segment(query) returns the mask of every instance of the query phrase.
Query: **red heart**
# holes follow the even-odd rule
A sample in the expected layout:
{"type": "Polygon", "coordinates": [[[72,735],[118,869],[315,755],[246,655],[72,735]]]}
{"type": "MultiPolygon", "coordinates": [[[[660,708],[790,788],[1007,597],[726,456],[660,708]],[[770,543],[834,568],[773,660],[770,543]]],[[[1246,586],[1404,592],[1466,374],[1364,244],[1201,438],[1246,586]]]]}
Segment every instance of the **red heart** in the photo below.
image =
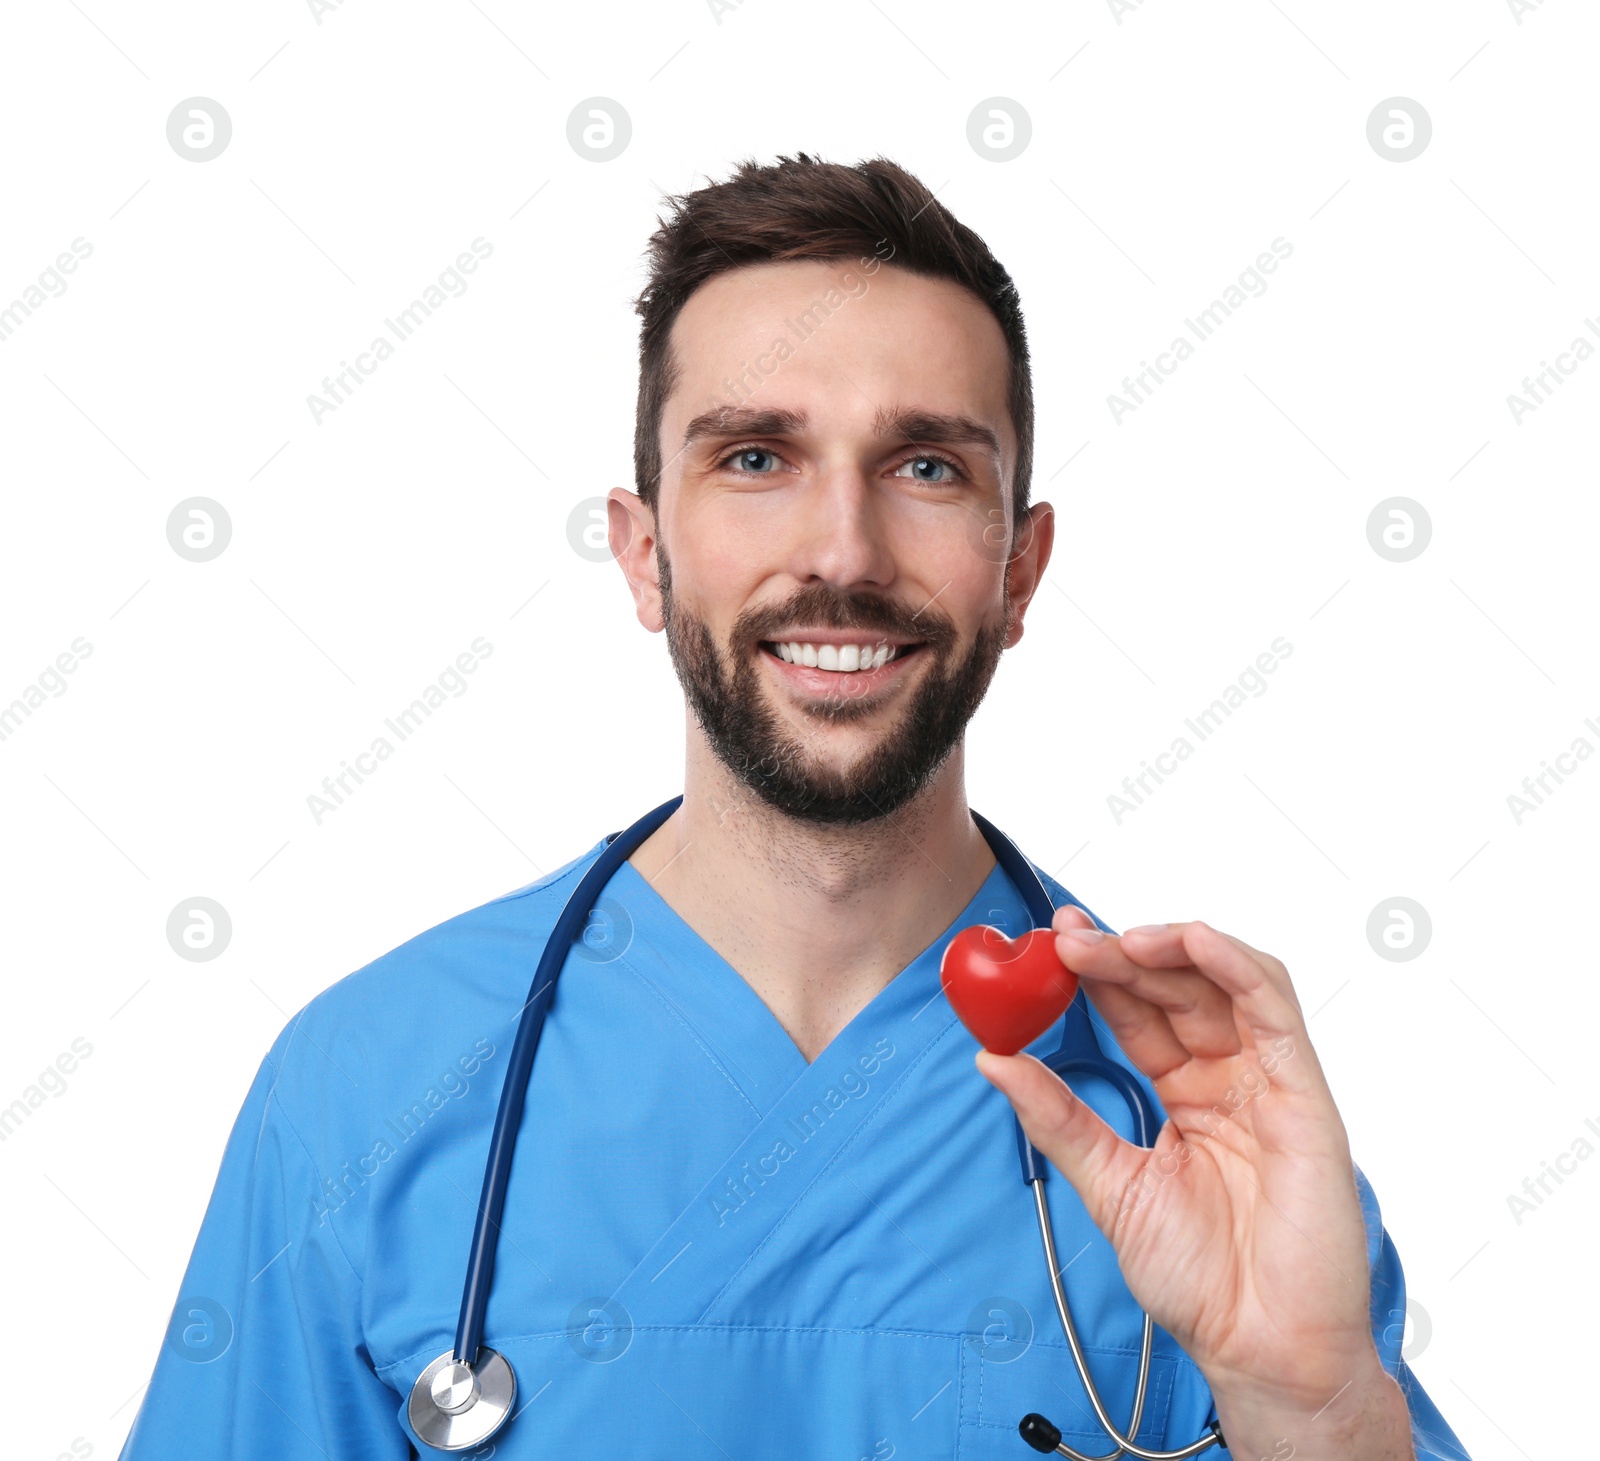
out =
{"type": "Polygon", "coordinates": [[[1001,930],[987,925],[974,925],[962,930],[947,945],[941,963],[941,982],[946,996],[962,1022],[985,1049],[1000,1054],[1014,1054],[1047,1030],[1072,1002],[1078,987],[1078,976],[1064,966],[1055,951],[1055,931],[1037,927],[1013,942],[1001,930]]]}

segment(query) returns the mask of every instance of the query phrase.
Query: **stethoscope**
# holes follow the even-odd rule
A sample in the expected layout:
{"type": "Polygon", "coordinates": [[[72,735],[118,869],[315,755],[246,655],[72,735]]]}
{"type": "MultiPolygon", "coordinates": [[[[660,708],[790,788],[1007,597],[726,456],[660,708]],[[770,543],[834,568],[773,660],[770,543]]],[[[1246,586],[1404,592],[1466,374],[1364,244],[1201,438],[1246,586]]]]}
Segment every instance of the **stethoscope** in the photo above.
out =
{"type": "MultiPolygon", "coordinates": [[[[482,1342],[502,1211],[534,1057],[562,966],[612,875],[681,804],[680,795],[653,809],[621,834],[613,834],[567,900],[543,950],[514,1041],[491,1138],[454,1346],[427,1365],[414,1384],[408,1402],[408,1417],[418,1437],[431,1448],[453,1452],[477,1447],[497,1434],[511,1416],[517,1390],[514,1372],[505,1357],[482,1342]]],[[[1134,1443],[1145,1405],[1153,1344],[1153,1320],[1145,1313],[1135,1400],[1125,1434],[1116,1428],[1090,1375],[1062,1283],[1045,1188],[1046,1164],[1017,1123],[1016,1132],[1023,1179],[1031,1187],[1055,1304],[1077,1370],[1098,1422],[1118,1449],[1095,1457],[1062,1443],[1060,1430],[1039,1414],[1029,1414],[1018,1425],[1023,1439],[1039,1453],[1055,1452],[1078,1461],[1113,1461],[1126,1454],[1143,1461],[1180,1461],[1224,1440],[1217,1421],[1210,1422],[1208,1435],[1177,1451],[1151,1450],[1134,1443]]],[[[1153,1145],[1156,1115],[1145,1093],[1127,1070],[1108,1060],[1068,1059],[1060,1050],[1045,1063],[1062,1076],[1092,1076],[1109,1082],[1121,1095],[1133,1117],[1140,1145],[1153,1145]]],[[[1049,927],[1055,908],[1041,880],[1011,840],[975,811],[972,816],[1004,871],[1022,895],[1034,927],[1049,927]]]]}

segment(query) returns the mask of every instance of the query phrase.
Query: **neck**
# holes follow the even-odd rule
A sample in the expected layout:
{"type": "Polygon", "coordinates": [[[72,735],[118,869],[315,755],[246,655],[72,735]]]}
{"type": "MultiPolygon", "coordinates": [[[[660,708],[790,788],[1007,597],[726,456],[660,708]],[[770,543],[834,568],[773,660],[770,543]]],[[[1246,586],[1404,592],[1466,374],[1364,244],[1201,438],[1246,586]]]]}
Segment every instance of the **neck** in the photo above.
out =
{"type": "Polygon", "coordinates": [[[630,862],[679,916],[753,987],[809,1061],[962,911],[994,867],[994,857],[970,815],[965,795],[963,749],[959,743],[928,787],[895,813],[861,824],[831,825],[804,822],[773,809],[731,775],[691,722],[683,805],[634,855],[630,862]]]}

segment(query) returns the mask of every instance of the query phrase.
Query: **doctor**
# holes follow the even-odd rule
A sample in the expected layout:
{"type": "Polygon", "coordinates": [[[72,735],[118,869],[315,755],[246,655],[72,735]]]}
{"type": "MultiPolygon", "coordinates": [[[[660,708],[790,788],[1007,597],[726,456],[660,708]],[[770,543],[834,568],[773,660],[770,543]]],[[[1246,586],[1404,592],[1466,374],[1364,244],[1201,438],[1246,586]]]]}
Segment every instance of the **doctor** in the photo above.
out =
{"type": "MultiPolygon", "coordinates": [[[[568,957],[533,1069],[502,1218],[484,1340],[515,1368],[515,1412],[477,1457],[1021,1458],[1020,1417],[1043,1410],[1080,1451],[1109,1451],[1061,1338],[1011,1130],[1012,1107],[1049,1163],[1056,1244],[1089,1364],[1119,1424],[1132,1410],[1143,1305],[1159,1326],[1139,1444],[1171,1450],[1220,1428],[1235,1461],[1457,1461],[1465,1453],[1400,1356],[1406,1295],[1399,1261],[1347,1139],[1283,964],[1201,920],[1150,925],[1115,935],[1050,878],[1057,954],[1082,980],[1068,1014],[1019,1056],[980,1055],[939,988],[942,947],[968,924],[1025,930],[1027,911],[968,812],[963,735],[1005,650],[1016,646],[1055,542],[1051,509],[1028,501],[1033,425],[1027,346],[1013,282],[981,241],[892,163],[831,166],[801,155],[680,197],[650,243],[636,443],[637,493],[610,493],[610,539],[642,625],[663,632],[688,705],[683,805],[618,868],[568,957]],[[1076,1095],[1035,1058],[1065,1045],[1131,1070],[1167,1122],[1153,1151],[1135,1148],[1122,1105],[1094,1080],[1076,1095]]],[[[271,1046],[237,1120],[125,1460],[436,1457],[412,1427],[406,1401],[420,1373],[451,1345],[491,1124],[531,970],[597,844],[551,875],[420,934],[313,999],[271,1046]]],[[[1037,797],[1072,773],[1070,724],[1014,727],[1016,790],[1037,797]]],[[[1087,715],[1098,691],[1060,666],[1034,662],[1087,715]]],[[[612,709],[655,735],[654,712],[621,696],[612,709]]]]}

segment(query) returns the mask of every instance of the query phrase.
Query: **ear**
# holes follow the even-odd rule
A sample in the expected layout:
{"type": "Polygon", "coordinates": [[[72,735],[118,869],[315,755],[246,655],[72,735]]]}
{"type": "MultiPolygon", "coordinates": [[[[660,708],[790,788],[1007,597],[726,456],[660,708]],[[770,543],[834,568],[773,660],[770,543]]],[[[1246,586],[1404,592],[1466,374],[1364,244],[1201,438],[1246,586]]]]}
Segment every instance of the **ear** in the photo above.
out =
{"type": "Polygon", "coordinates": [[[1025,612],[1041,582],[1053,548],[1054,528],[1054,511],[1051,503],[1041,502],[1031,506],[1019,525],[1014,551],[1009,563],[1011,614],[1005,645],[1006,649],[1012,647],[1022,638],[1025,612]]]}
{"type": "Polygon", "coordinates": [[[639,622],[650,632],[660,632],[664,627],[656,552],[656,526],[654,513],[635,492],[614,487],[607,494],[608,532],[609,547],[630,588],[639,622]]]}

